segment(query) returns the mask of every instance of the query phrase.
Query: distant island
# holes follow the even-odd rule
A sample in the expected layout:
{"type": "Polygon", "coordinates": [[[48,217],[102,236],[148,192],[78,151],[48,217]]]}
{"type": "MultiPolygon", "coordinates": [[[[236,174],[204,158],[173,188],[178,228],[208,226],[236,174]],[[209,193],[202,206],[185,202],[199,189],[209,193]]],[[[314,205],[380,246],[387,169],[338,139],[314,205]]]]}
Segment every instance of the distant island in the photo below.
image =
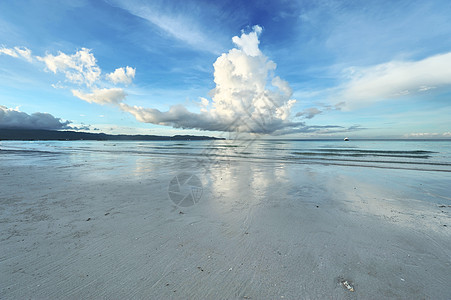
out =
{"type": "Polygon", "coordinates": [[[0,140],[23,140],[27,141],[34,140],[93,140],[106,141],[110,140],[119,141],[159,141],[182,140],[225,140],[225,138],[220,138],[205,136],[183,135],[168,136],[146,135],[128,135],[122,134],[116,135],[101,133],[93,133],[70,131],[43,130],[21,129],[0,129],[0,140]]]}

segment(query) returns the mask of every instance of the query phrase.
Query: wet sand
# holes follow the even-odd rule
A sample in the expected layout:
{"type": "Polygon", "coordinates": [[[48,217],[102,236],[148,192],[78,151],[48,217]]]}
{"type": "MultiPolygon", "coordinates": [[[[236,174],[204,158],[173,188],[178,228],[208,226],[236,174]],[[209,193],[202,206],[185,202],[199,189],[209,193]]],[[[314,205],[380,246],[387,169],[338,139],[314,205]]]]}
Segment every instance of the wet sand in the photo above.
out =
{"type": "Polygon", "coordinates": [[[451,176],[446,173],[281,163],[273,162],[220,161],[201,167],[195,159],[189,158],[129,156],[71,155],[51,154],[0,160],[0,294],[3,299],[157,298],[238,299],[366,299],[385,298],[408,299],[449,299],[451,270],[450,198],[447,186],[451,176]],[[202,183],[203,191],[199,203],[185,208],[175,206],[168,196],[168,184],[179,172],[189,172],[196,175],[202,183]]]}

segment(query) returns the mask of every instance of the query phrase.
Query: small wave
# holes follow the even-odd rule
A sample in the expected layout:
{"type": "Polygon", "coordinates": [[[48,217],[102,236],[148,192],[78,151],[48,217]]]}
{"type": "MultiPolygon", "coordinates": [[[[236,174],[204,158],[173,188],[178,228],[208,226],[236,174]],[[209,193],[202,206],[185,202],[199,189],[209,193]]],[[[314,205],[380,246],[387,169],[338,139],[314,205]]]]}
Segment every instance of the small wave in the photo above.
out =
{"type": "Polygon", "coordinates": [[[217,147],[233,148],[242,147],[244,146],[236,145],[217,145],[217,147]]]}
{"type": "Polygon", "coordinates": [[[331,158],[311,157],[286,157],[286,159],[291,160],[314,160],[329,161],[350,162],[375,163],[390,164],[408,164],[423,165],[444,166],[451,166],[451,163],[436,162],[432,162],[410,161],[406,161],[384,160],[375,160],[367,161],[369,160],[349,159],[335,159],[331,158]]]}
{"type": "Polygon", "coordinates": [[[292,154],[304,156],[331,156],[354,157],[386,157],[403,158],[407,158],[426,159],[430,158],[430,155],[426,155],[400,154],[388,154],[392,152],[370,152],[352,153],[344,152],[346,153],[340,152],[320,152],[322,153],[314,152],[292,152],[292,154]],[[386,154],[381,154],[383,153],[388,153],[386,154]]]}
{"type": "Polygon", "coordinates": [[[32,150],[24,149],[20,150],[12,149],[0,149],[0,153],[7,154],[22,154],[35,155],[40,154],[38,155],[47,154],[63,154],[62,152],[39,150],[32,150]]]}
{"type": "Polygon", "coordinates": [[[437,153],[437,152],[422,150],[400,150],[402,151],[396,150],[374,150],[354,149],[337,149],[333,148],[331,149],[309,149],[309,151],[324,152],[342,152],[346,153],[348,152],[367,153],[388,154],[430,154],[437,153]]]}

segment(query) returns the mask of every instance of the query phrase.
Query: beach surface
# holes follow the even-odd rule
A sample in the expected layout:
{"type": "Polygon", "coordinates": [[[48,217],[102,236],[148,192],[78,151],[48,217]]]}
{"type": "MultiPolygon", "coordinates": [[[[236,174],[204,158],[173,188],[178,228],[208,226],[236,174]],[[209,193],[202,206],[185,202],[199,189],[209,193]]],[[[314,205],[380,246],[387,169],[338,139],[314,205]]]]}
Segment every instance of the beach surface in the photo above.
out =
{"type": "Polygon", "coordinates": [[[170,155],[127,155],[98,152],[16,152],[0,153],[0,299],[86,299],[99,298],[118,299],[141,298],[180,299],[364,299],[386,298],[403,299],[449,299],[451,295],[451,234],[449,185],[451,173],[445,172],[302,163],[288,163],[284,161],[233,159],[201,160],[197,157],[170,155]],[[175,176],[194,175],[202,183],[196,194],[196,203],[188,207],[177,206],[169,192],[175,176]]]}

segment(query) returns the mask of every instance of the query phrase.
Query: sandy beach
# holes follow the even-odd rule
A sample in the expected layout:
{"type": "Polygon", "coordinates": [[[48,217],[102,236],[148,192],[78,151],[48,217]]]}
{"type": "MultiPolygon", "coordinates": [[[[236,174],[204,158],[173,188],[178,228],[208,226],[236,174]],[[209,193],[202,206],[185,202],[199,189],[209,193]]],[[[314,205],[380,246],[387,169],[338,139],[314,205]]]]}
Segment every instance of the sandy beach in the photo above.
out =
{"type": "Polygon", "coordinates": [[[311,164],[290,164],[274,161],[219,160],[200,168],[198,159],[190,157],[113,155],[90,153],[68,155],[52,153],[9,158],[4,155],[0,158],[0,299],[128,299],[132,298],[191,299],[371,299],[379,298],[410,299],[450,299],[451,254],[449,173],[405,170],[396,170],[311,164]],[[181,171],[195,175],[202,182],[202,194],[197,204],[187,207],[176,206],[168,195],[168,184],[181,171]]]}

